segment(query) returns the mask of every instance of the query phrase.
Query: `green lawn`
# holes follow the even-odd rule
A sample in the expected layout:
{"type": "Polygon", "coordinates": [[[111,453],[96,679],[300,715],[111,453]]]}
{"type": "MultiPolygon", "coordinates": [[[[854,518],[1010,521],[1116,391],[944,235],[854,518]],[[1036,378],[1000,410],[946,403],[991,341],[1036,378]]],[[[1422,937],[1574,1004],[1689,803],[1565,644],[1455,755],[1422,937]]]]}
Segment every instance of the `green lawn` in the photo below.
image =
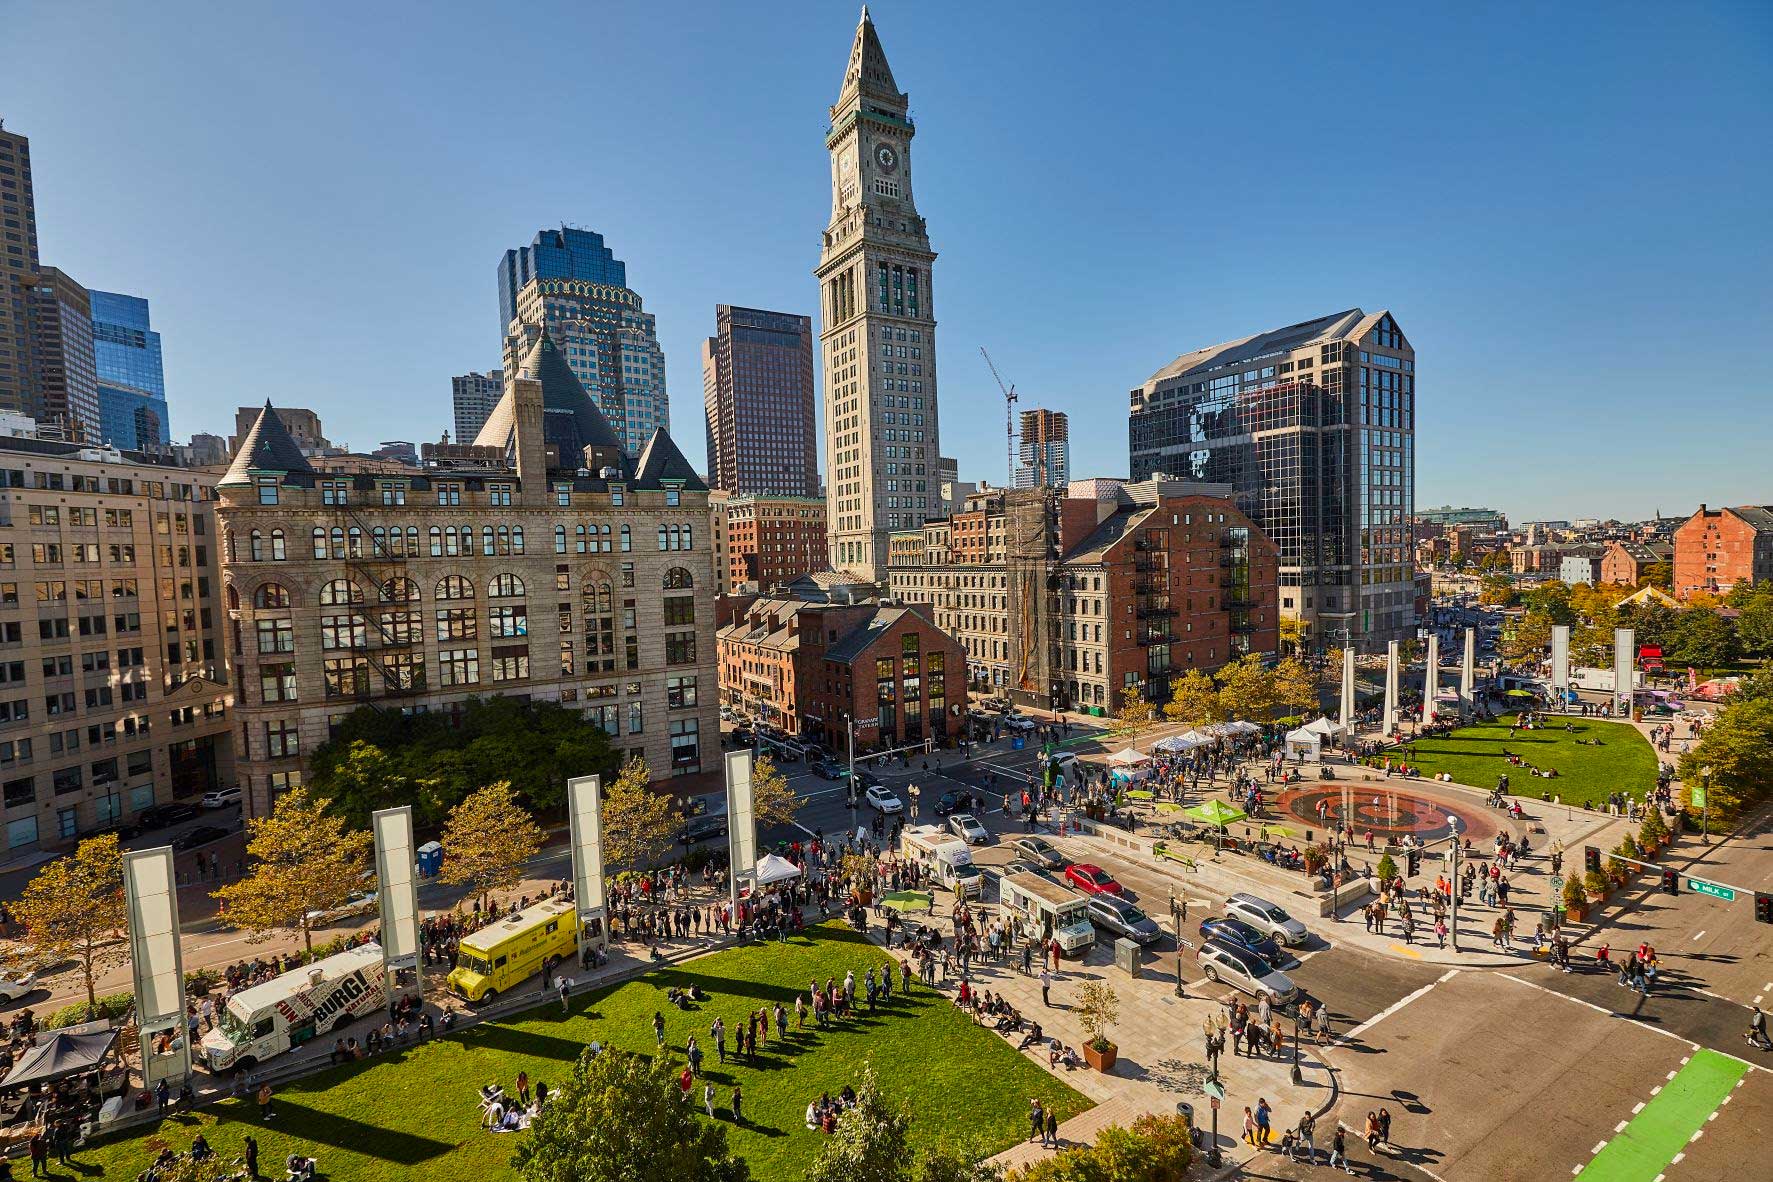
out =
{"type": "Polygon", "coordinates": [[[1448,736],[1416,741],[1412,761],[1429,777],[1445,771],[1457,782],[1486,789],[1493,788],[1500,774],[1508,773],[1511,793],[1535,797],[1548,792],[1575,804],[1602,804],[1609,793],[1619,790],[1640,798],[1654,785],[1659,761],[1647,740],[1631,724],[1573,717],[1567,720],[1575,733],[1564,731],[1565,719],[1554,715],[1547,728],[1509,734],[1512,714],[1496,721],[1457,729],[1448,736]],[[1551,780],[1534,777],[1525,766],[1510,766],[1503,752],[1512,752],[1540,770],[1555,769],[1559,775],[1551,780]],[[1581,745],[1576,741],[1598,739],[1601,747],[1581,745]]]}
{"type": "MultiPolygon", "coordinates": [[[[792,1001],[810,982],[889,963],[886,953],[847,928],[831,923],[786,944],[728,950],[611,989],[577,997],[564,1019],[556,1002],[513,1021],[482,1025],[394,1056],[328,1070],[291,1085],[276,1096],[274,1120],[261,1125],[255,1106],[231,1101],[166,1129],[174,1149],[186,1148],[199,1121],[217,1152],[232,1158],[249,1130],[259,1138],[262,1170],[281,1176],[281,1158],[296,1149],[316,1154],[331,1182],[515,1178],[507,1162],[523,1133],[493,1135],[478,1130],[477,1087],[496,1081],[511,1089],[518,1070],[552,1084],[567,1075],[567,1065],[592,1039],[650,1053],[656,1045],[650,1025],[655,1009],[667,1017],[667,1047],[680,1065],[686,1037],[694,1033],[708,1056],[703,1066],[723,1109],[735,1079],[744,1085],[747,1126],[728,1126],[730,1143],[761,1181],[798,1179],[822,1139],[802,1125],[805,1105],[818,1094],[858,1082],[864,1062],[871,1060],[884,1092],[912,1103],[914,1143],[973,1139],[990,1152],[1007,1147],[1023,1135],[1030,1096],[1057,1107],[1061,1120],[1089,1106],[1081,1095],[914,980],[912,995],[827,1032],[793,1032],[792,1001]],[[707,1031],[716,1015],[725,1016],[730,1038],[748,1012],[779,1000],[790,1010],[790,1038],[782,1045],[771,1039],[752,1064],[719,1066],[707,1031]],[[713,998],[688,1014],[665,1004],[665,989],[695,982],[713,998]]],[[[83,1151],[75,1158],[83,1175],[131,1179],[151,1161],[148,1132],[83,1151]]]]}

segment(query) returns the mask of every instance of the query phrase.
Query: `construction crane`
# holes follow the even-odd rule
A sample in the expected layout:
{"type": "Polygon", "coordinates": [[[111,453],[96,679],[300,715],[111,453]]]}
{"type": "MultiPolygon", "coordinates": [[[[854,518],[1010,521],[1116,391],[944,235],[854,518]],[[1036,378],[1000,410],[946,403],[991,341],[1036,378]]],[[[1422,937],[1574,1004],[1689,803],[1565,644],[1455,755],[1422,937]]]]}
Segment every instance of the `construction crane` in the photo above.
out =
{"type": "Polygon", "coordinates": [[[1005,489],[1011,488],[1015,485],[1014,475],[1016,452],[1013,407],[1017,400],[1014,384],[1006,386],[985,348],[981,346],[980,351],[992,373],[1005,399],[1006,417],[1006,441],[1007,463],[1005,489]]]}

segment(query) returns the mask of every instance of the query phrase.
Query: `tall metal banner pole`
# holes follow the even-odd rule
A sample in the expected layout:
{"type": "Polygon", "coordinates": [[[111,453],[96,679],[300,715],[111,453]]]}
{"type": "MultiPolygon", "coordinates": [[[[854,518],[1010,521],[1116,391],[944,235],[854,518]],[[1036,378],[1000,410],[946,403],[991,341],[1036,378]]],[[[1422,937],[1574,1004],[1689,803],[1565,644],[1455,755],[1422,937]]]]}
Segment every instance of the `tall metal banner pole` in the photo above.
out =
{"type": "Polygon", "coordinates": [[[727,753],[725,757],[725,774],[728,809],[729,867],[731,900],[736,915],[741,894],[741,879],[747,887],[754,882],[757,857],[757,848],[752,789],[752,757],[749,751],[740,750],[727,753]]]}
{"type": "Polygon", "coordinates": [[[1397,729],[1399,664],[1399,641],[1388,641],[1384,694],[1383,730],[1386,736],[1392,735],[1397,729]]]}
{"type": "Polygon", "coordinates": [[[1466,717],[1474,714],[1476,709],[1475,694],[1475,669],[1476,629],[1466,628],[1464,632],[1461,668],[1460,699],[1462,712],[1466,717]]]}
{"type": "Polygon", "coordinates": [[[193,1054],[186,1026],[185,996],[175,869],[171,846],[124,852],[122,862],[132,974],[145,1087],[149,1090],[162,1079],[174,1088],[190,1076],[193,1054]],[[168,1049],[156,1053],[157,1041],[168,1049]]]}
{"type": "Polygon", "coordinates": [[[1343,651],[1343,665],[1341,679],[1340,724],[1350,731],[1351,738],[1354,725],[1355,707],[1355,654],[1351,642],[1343,651]]]}
{"type": "Polygon", "coordinates": [[[389,1006],[396,1005],[397,995],[422,996],[420,923],[416,875],[416,853],[411,805],[375,811],[371,816],[378,881],[378,900],[381,919],[381,944],[389,1006]]]}
{"type": "Polygon", "coordinates": [[[1552,662],[1551,687],[1560,709],[1567,709],[1569,682],[1569,650],[1571,630],[1569,625],[1553,625],[1551,635],[1551,650],[1552,662]]]}
{"type": "Polygon", "coordinates": [[[568,780],[568,806],[579,963],[584,966],[589,945],[594,941],[601,950],[609,944],[601,829],[601,777],[585,776],[568,780]]]}
{"type": "Polygon", "coordinates": [[[1631,628],[1615,628],[1614,715],[1630,718],[1631,714],[1634,688],[1633,673],[1635,662],[1635,631],[1631,628]]]}
{"type": "Polygon", "coordinates": [[[1422,709],[1422,721],[1425,726],[1434,721],[1437,713],[1436,700],[1438,693],[1439,665],[1438,632],[1430,630],[1427,640],[1422,709]]]}

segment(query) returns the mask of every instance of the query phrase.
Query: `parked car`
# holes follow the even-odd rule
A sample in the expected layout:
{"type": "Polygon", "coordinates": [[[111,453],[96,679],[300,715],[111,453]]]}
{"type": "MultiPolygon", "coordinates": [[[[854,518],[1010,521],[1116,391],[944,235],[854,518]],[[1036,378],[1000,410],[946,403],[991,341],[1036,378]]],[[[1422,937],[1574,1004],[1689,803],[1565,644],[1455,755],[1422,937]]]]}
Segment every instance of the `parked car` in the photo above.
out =
{"type": "Polygon", "coordinates": [[[812,766],[812,770],[823,779],[834,781],[841,781],[848,778],[849,772],[847,765],[839,763],[829,758],[816,761],[812,766]]]}
{"type": "Polygon", "coordinates": [[[1003,723],[1009,729],[1026,732],[1034,730],[1037,724],[1031,717],[1017,713],[1012,713],[1004,716],[1003,723]]]}
{"type": "Polygon", "coordinates": [[[1310,936],[1304,924],[1277,905],[1253,895],[1240,892],[1229,897],[1226,907],[1227,916],[1245,921],[1261,932],[1265,932],[1281,943],[1296,947],[1304,945],[1310,936]]]}
{"type": "Polygon", "coordinates": [[[1065,871],[1065,877],[1068,882],[1088,894],[1108,894],[1119,895],[1123,893],[1123,888],[1113,877],[1096,865],[1087,863],[1069,865],[1065,871]]]}
{"type": "Polygon", "coordinates": [[[379,905],[379,893],[375,891],[356,889],[350,892],[345,902],[335,907],[308,911],[306,917],[310,924],[324,925],[335,923],[343,919],[375,913],[379,905]]]}
{"type": "Polygon", "coordinates": [[[875,785],[868,788],[864,795],[865,804],[884,814],[893,815],[902,813],[904,809],[903,803],[893,791],[883,785],[875,785]]]}
{"type": "Polygon", "coordinates": [[[210,825],[199,825],[182,834],[171,843],[174,850],[178,852],[188,852],[228,836],[229,830],[210,825]]]}
{"type": "Polygon", "coordinates": [[[883,781],[873,772],[865,768],[860,768],[855,773],[855,781],[858,788],[866,789],[882,785],[883,781]]]}
{"type": "Polygon", "coordinates": [[[1088,903],[1089,918],[1096,927],[1127,938],[1143,946],[1157,941],[1163,935],[1159,925],[1134,905],[1112,894],[1098,894],[1091,897],[1088,903]]]}
{"type": "Polygon", "coordinates": [[[1242,920],[1231,918],[1209,917],[1200,922],[1199,931],[1203,940],[1215,939],[1244,948],[1254,953],[1271,965],[1278,965],[1281,955],[1280,945],[1268,935],[1242,920]]]}
{"type": "Polygon", "coordinates": [[[20,1000],[44,987],[37,983],[37,975],[34,971],[21,974],[0,974],[0,1003],[9,1004],[20,1000]]]}
{"type": "Polygon", "coordinates": [[[1066,863],[1064,857],[1048,840],[1035,836],[1030,836],[1017,839],[1010,843],[1014,855],[1045,869],[1063,869],[1066,863]]]}
{"type": "Polygon", "coordinates": [[[241,805],[243,798],[242,790],[237,786],[216,789],[205,793],[202,799],[202,808],[207,809],[216,809],[241,805]]]}
{"type": "Polygon", "coordinates": [[[990,833],[972,814],[957,813],[949,816],[948,825],[950,831],[970,845],[983,845],[990,842],[990,833]]]}
{"type": "Polygon", "coordinates": [[[961,799],[960,794],[957,790],[949,789],[942,794],[933,807],[934,814],[938,817],[943,817],[951,815],[961,807],[961,799]]]}
{"type": "Polygon", "coordinates": [[[1228,984],[1255,997],[1266,993],[1276,1005],[1287,1005],[1298,997],[1298,989],[1291,979],[1248,950],[1219,940],[1208,940],[1202,944],[1196,955],[1206,977],[1212,981],[1228,984]]]}
{"type": "Polygon", "coordinates": [[[694,816],[683,826],[679,833],[679,841],[686,845],[692,845],[702,841],[725,836],[729,830],[725,815],[704,815],[694,816]]]}
{"type": "Polygon", "coordinates": [[[144,831],[163,827],[199,816],[199,808],[187,802],[171,802],[153,806],[138,813],[136,818],[138,826],[144,831]]]}

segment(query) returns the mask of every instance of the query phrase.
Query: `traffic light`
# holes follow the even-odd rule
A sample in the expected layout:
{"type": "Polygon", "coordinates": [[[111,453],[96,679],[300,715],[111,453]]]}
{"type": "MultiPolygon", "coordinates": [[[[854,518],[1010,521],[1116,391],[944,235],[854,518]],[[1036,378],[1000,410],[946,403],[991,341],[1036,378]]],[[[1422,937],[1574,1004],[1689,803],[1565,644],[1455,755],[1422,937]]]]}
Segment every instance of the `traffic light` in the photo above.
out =
{"type": "Polygon", "coordinates": [[[1421,853],[1418,849],[1410,849],[1407,854],[1407,870],[1408,876],[1413,877],[1420,873],[1421,853]]]}
{"type": "Polygon", "coordinates": [[[1671,894],[1678,894],[1679,874],[1671,869],[1665,869],[1662,873],[1662,885],[1665,892],[1671,894]]]}
{"type": "Polygon", "coordinates": [[[1586,872],[1600,873],[1601,868],[1601,852],[1596,846],[1588,845],[1584,847],[1584,866],[1586,872]]]}
{"type": "Polygon", "coordinates": [[[1773,894],[1755,892],[1755,917],[1757,922],[1773,924],[1773,894]]]}

